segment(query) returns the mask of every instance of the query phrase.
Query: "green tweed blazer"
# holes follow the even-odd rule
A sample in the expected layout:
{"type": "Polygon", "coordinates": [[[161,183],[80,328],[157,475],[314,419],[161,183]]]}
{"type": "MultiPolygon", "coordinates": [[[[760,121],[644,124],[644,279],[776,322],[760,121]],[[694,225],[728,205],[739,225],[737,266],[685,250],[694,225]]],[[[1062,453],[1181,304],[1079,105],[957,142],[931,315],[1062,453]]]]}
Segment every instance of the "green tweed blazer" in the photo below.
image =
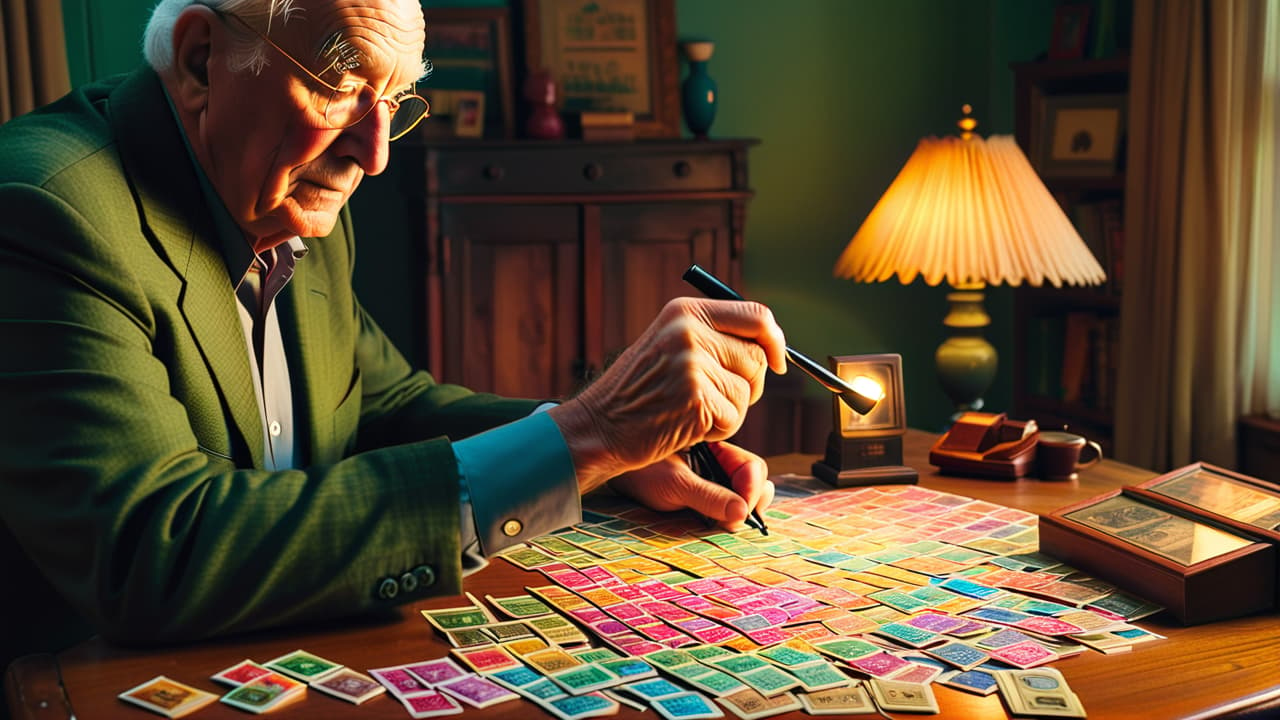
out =
{"type": "Polygon", "coordinates": [[[127,643],[170,642],[367,611],[434,594],[460,593],[459,476],[450,441],[530,413],[535,402],[477,394],[413,370],[355,299],[351,281],[355,245],[348,211],[330,236],[306,240],[311,250],[278,300],[295,398],[300,471],[263,471],[263,437],[248,357],[229,279],[191,161],[155,73],[146,68],[74,91],[49,107],[0,127],[0,571],[7,593],[0,661],[31,650],[56,648],[93,630],[127,643]]]}

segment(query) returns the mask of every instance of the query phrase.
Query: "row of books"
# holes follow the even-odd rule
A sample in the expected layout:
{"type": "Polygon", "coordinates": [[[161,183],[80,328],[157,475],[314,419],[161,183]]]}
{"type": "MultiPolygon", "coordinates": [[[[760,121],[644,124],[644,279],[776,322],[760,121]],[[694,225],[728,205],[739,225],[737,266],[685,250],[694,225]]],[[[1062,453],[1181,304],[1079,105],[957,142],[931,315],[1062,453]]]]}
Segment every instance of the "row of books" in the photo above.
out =
{"type": "Polygon", "coordinates": [[[1114,403],[1114,385],[1118,353],[1118,317],[1111,315],[1080,311],[1035,316],[1029,322],[1026,338],[1027,346],[1027,394],[1055,399],[1068,404],[1080,405],[1110,412],[1114,403]]]}
{"type": "Polygon", "coordinates": [[[1124,235],[1123,209],[1119,197],[1074,202],[1060,194],[1057,198],[1084,241],[1105,272],[1107,279],[1104,290],[1113,294],[1121,294],[1123,285],[1124,235]]]}

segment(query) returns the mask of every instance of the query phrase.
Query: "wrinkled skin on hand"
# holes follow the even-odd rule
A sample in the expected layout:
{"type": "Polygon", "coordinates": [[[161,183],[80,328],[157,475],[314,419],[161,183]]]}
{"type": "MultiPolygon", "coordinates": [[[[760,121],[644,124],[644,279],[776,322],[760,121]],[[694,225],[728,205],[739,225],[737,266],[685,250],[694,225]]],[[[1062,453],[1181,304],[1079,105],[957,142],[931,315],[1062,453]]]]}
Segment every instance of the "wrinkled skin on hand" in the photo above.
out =
{"type": "Polygon", "coordinates": [[[666,511],[690,508],[734,531],[744,528],[747,515],[753,509],[762,511],[770,505],[774,496],[774,486],[768,479],[768,470],[764,460],[746,450],[728,443],[710,443],[713,452],[732,480],[732,488],[725,488],[696,475],[680,456],[672,456],[644,468],[626,473],[608,482],[609,486],[618,493],[628,496],[655,510],[666,511]]]}
{"type": "Polygon", "coordinates": [[[764,507],[773,496],[763,461],[744,450],[724,443],[712,447],[733,479],[735,492],[698,478],[676,454],[700,441],[720,441],[733,435],[741,425],[748,407],[762,396],[766,368],[785,373],[785,339],[768,308],[753,302],[679,298],[670,301],[643,334],[582,394],[550,411],[560,428],[573,457],[581,491],[587,492],[612,477],[616,488],[654,508],[664,510],[691,507],[730,526],[744,519],[749,507],[764,507]]]}

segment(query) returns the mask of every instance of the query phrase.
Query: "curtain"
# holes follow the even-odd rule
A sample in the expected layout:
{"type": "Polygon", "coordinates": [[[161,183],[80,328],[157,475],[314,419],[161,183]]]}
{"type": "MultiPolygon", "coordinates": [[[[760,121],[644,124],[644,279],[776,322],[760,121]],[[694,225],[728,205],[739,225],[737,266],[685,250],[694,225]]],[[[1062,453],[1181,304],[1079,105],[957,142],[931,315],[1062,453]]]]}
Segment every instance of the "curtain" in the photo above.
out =
{"type": "Polygon", "coordinates": [[[1116,458],[1147,468],[1166,470],[1198,460],[1236,467],[1237,421],[1242,415],[1267,412],[1280,417],[1280,254],[1277,218],[1277,96],[1280,92],[1277,3],[1266,0],[1135,0],[1125,221],[1126,253],[1116,420],[1116,458]]]}
{"type": "Polygon", "coordinates": [[[60,0],[0,0],[0,123],[54,100],[67,92],[70,85],[60,0]]]}

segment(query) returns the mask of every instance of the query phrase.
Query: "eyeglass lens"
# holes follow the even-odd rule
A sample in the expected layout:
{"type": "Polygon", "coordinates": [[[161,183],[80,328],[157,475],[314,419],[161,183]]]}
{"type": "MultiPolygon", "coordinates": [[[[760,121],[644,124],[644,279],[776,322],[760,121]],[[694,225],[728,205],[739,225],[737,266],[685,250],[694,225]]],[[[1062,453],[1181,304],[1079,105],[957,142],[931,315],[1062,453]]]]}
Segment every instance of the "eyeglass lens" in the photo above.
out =
{"type": "MultiPolygon", "coordinates": [[[[334,90],[330,96],[325,113],[327,122],[333,127],[342,128],[351,126],[361,121],[378,103],[379,97],[369,84],[362,84],[358,90],[346,91],[334,90]]],[[[394,140],[403,135],[413,128],[426,116],[430,106],[425,100],[415,95],[408,94],[399,98],[391,105],[390,130],[390,139],[394,140]]]]}

